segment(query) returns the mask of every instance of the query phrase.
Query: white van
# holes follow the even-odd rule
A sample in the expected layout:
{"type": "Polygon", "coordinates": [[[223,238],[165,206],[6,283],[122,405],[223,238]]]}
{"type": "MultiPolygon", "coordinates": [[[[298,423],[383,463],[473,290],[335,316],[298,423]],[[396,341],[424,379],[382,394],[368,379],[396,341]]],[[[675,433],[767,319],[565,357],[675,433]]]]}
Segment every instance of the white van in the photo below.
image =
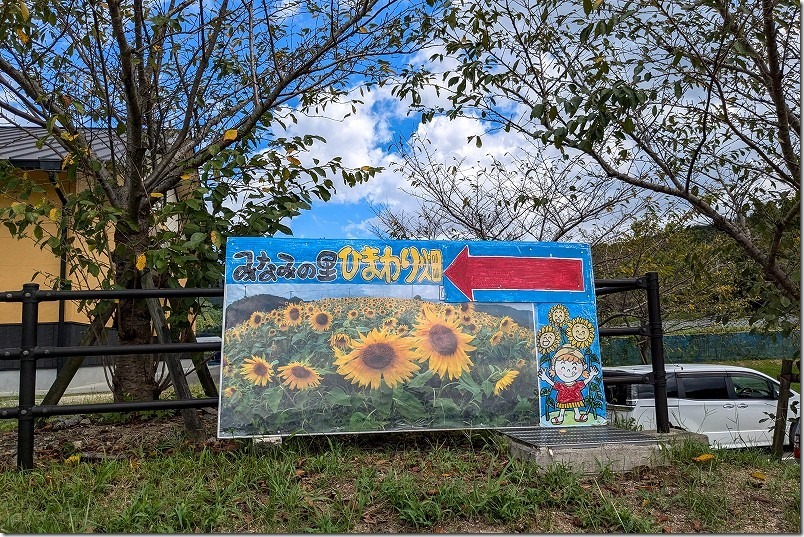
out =
{"type": "MultiPolygon", "coordinates": [[[[744,367],[704,364],[666,364],[668,413],[671,426],[706,435],[713,447],[734,448],[752,446],[771,446],[773,436],[771,415],[775,415],[780,385],[776,380],[760,372],[744,367]]],[[[606,384],[606,378],[624,373],[646,375],[653,372],[652,365],[635,366],[604,367],[603,379],[610,423],[618,420],[640,426],[645,430],[657,430],[653,384],[606,384]]],[[[791,389],[788,418],[797,418],[799,414],[800,395],[791,389]]]]}

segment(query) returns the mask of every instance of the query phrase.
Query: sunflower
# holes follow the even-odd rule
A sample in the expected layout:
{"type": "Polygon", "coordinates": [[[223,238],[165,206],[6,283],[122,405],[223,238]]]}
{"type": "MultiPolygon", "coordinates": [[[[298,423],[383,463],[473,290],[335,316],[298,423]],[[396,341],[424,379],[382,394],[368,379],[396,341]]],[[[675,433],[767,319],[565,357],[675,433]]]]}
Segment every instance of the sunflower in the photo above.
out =
{"type": "Polygon", "coordinates": [[[353,340],[352,346],[353,350],[347,354],[339,353],[336,348],[336,359],[334,363],[337,367],[337,372],[353,383],[362,386],[369,386],[373,389],[378,389],[383,379],[389,388],[394,388],[398,383],[407,381],[415,371],[419,370],[419,366],[413,362],[415,357],[406,338],[384,331],[375,328],[366,335],[360,334],[359,341],[353,340]]]}
{"type": "Polygon", "coordinates": [[[237,391],[237,387],[229,386],[223,390],[223,395],[228,398],[232,398],[237,391]]]}
{"type": "Polygon", "coordinates": [[[508,370],[496,383],[494,389],[494,395],[498,395],[505,389],[510,386],[518,375],[520,371],[512,370],[508,370]]]}
{"type": "Polygon", "coordinates": [[[569,319],[569,311],[563,304],[557,304],[550,308],[548,315],[549,322],[555,325],[562,325],[566,323],[569,319]]]}
{"type": "Polygon", "coordinates": [[[293,362],[278,368],[279,375],[283,380],[283,384],[293,389],[302,390],[317,387],[320,383],[321,377],[317,371],[308,365],[300,362],[293,362]]]}
{"type": "Polygon", "coordinates": [[[344,350],[348,349],[352,341],[351,337],[347,334],[341,332],[333,334],[330,338],[329,342],[332,347],[337,349],[344,350]]]}
{"type": "Polygon", "coordinates": [[[285,323],[289,326],[297,326],[302,323],[303,317],[303,313],[302,308],[298,305],[294,304],[290,304],[284,309],[283,319],[285,323]]]}
{"type": "Polygon", "coordinates": [[[390,317],[383,320],[382,325],[385,328],[389,329],[394,327],[397,325],[398,321],[395,317],[390,317]]]}
{"type": "Polygon", "coordinates": [[[351,320],[353,320],[357,318],[359,314],[357,310],[352,309],[347,313],[347,317],[351,320]]]}
{"type": "Polygon", "coordinates": [[[376,316],[376,312],[374,309],[370,308],[365,308],[364,311],[364,316],[367,318],[373,318],[376,316]]]}
{"type": "Polygon", "coordinates": [[[538,330],[536,338],[538,349],[543,353],[548,353],[556,349],[560,342],[560,338],[555,328],[551,325],[547,325],[542,327],[538,330]]]}
{"type": "Polygon", "coordinates": [[[443,311],[443,315],[447,318],[449,318],[455,314],[455,308],[449,305],[448,305],[444,307],[443,311]]]}
{"type": "Polygon", "coordinates": [[[579,348],[586,348],[590,346],[594,339],[594,329],[592,323],[584,318],[578,317],[569,321],[567,328],[567,333],[570,344],[579,348]]]}
{"type": "Polygon", "coordinates": [[[504,332],[508,333],[512,328],[514,326],[514,322],[512,318],[508,316],[504,316],[501,320],[499,324],[499,329],[504,332]]]}
{"type": "Polygon", "coordinates": [[[463,314],[471,314],[474,310],[474,305],[471,303],[467,302],[465,303],[461,303],[460,306],[460,312],[463,314]]]}
{"type": "Polygon", "coordinates": [[[256,385],[265,386],[273,377],[273,373],[271,365],[262,358],[252,355],[251,358],[246,359],[239,372],[248,380],[256,385]]]}
{"type": "Polygon", "coordinates": [[[257,327],[261,325],[265,321],[266,317],[266,313],[259,311],[254,311],[251,315],[248,321],[248,325],[251,327],[257,327]]]}
{"type": "Polygon", "coordinates": [[[331,326],[332,322],[332,315],[327,312],[322,310],[318,310],[311,314],[309,321],[311,326],[314,330],[319,332],[328,330],[331,326]]]}
{"type": "Polygon", "coordinates": [[[416,320],[414,335],[415,346],[420,361],[428,360],[430,369],[444,378],[447,374],[451,380],[460,377],[463,371],[468,371],[473,364],[466,352],[477,349],[469,343],[475,338],[461,331],[456,318],[447,319],[439,315],[429,308],[423,308],[416,320]]]}
{"type": "Polygon", "coordinates": [[[492,346],[496,346],[497,345],[502,341],[504,334],[502,331],[496,331],[491,337],[489,341],[492,346]]]}

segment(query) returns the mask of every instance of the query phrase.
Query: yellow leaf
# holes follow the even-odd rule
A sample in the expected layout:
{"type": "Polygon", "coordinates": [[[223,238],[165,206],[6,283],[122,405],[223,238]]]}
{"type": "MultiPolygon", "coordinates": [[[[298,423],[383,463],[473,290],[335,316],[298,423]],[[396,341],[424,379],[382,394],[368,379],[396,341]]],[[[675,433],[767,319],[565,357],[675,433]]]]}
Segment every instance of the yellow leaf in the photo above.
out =
{"type": "Polygon", "coordinates": [[[594,0],[593,5],[594,8],[597,8],[602,4],[603,0],[594,0]]]}
{"type": "Polygon", "coordinates": [[[25,31],[19,28],[16,28],[16,33],[19,39],[22,43],[23,45],[28,43],[29,39],[29,38],[25,32],[25,31]]]}
{"type": "Polygon", "coordinates": [[[192,171],[185,171],[181,176],[180,175],[181,179],[186,181],[191,179],[195,177],[195,173],[192,171]]]}
{"type": "Polygon", "coordinates": [[[292,164],[298,166],[301,164],[301,161],[298,159],[292,156],[288,156],[288,161],[292,164]]]}
{"type": "Polygon", "coordinates": [[[215,247],[220,247],[222,244],[222,238],[221,234],[217,231],[213,230],[210,234],[210,237],[212,242],[215,247]]]}
{"type": "Polygon", "coordinates": [[[136,262],[136,266],[137,270],[141,271],[145,268],[146,264],[146,258],[145,254],[139,254],[137,257],[136,262]]]}
{"type": "Polygon", "coordinates": [[[236,139],[238,135],[238,133],[237,129],[229,129],[227,130],[226,130],[223,137],[224,141],[231,141],[236,139]]]}
{"type": "Polygon", "coordinates": [[[18,1],[20,13],[22,16],[23,20],[27,21],[29,19],[30,15],[29,10],[27,6],[23,1],[18,1]]]}
{"type": "Polygon", "coordinates": [[[368,29],[364,26],[360,26],[357,31],[358,31],[358,33],[364,34],[368,33],[368,29]]]}
{"type": "Polygon", "coordinates": [[[361,171],[369,171],[373,168],[370,166],[366,165],[361,167],[361,171]]]}
{"type": "Polygon", "coordinates": [[[644,499],[642,503],[642,506],[643,508],[648,506],[650,502],[649,499],[644,499]]]}
{"type": "Polygon", "coordinates": [[[73,141],[79,136],[76,134],[71,134],[67,132],[62,132],[60,136],[61,136],[61,138],[67,141],[73,141]]]}
{"type": "Polygon", "coordinates": [[[755,471],[750,474],[753,478],[764,481],[766,479],[766,475],[762,472],[758,471],[755,471]]]}
{"type": "Polygon", "coordinates": [[[54,207],[49,212],[49,219],[52,221],[58,222],[60,218],[60,213],[59,209],[54,207]]]}
{"type": "Polygon", "coordinates": [[[708,454],[703,454],[693,458],[692,460],[696,461],[697,462],[705,462],[713,459],[716,457],[712,454],[710,454],[706,453],[708,454]]]}
{"type": "Polygon", "coordinates": [[[160,198],[164,197],[164,194],[162,193],[156,192],[152,192],[150,195],[150,197],[155,198],[160,198]]]}
{"type": "Polygon", "coordinates": [[[80,461],[80,454],[74,454],[70,456],[64,461],[65,465],[72,466],[77,465],[80,461]]]}

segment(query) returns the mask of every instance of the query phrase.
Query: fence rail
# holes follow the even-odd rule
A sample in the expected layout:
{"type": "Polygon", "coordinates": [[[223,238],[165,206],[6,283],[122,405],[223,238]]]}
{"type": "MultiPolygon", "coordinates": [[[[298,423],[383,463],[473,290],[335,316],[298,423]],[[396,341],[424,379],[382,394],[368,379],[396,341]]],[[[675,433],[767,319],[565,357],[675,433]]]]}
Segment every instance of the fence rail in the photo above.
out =
{"type": "MultiPolygon", "coordinates": [[[[0,302],[16,302],[22,305],[20,347],[0,349],[0,360],[19,360],[20,383],[17,407],[0,408],[0,419],[16,419],[18,423],[17,467],[26,470],[33,468],[35,417],[136,411],[204,408],[218,408],[218,398],[197,398],[133,402],[58,405],[37,405],[35,401],[36,385],[36,363],[38,359],[86,356],[108,356],[146,354],[173,354],[177,353],[221,350],[221,344],[213,342],[195,343],[171,343],[128,345],[42,347],[37,346],[39,302],[66,300],[87,300],[131,298],[223,297],[223,288],[141,289],[113,290],[40,290],[38,284],[24,284],[22,291],[11,291],[0,293],[0,302]]],[[[655,384],[657,432],[669,432],[661,317],[659,307],[658,278],[657,273],[648,273],[639,278],[611,280],[595,280],[595,294],[599,295],[643,289],[647,293],[648,311],[648,324],[639,327],[627,328],[599,328],[599,336],[643,335],[650,337],[653,375],[641,377],[640,382],[655,384]]],[[[626,381],[615,377],[610,383],[626,381]]]]}

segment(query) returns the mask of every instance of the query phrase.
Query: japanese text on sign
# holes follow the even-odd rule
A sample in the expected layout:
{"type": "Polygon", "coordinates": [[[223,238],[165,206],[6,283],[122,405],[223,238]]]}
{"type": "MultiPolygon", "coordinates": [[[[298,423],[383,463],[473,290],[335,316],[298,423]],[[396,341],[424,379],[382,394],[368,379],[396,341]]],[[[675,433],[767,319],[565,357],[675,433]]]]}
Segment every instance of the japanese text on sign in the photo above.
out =
{"type": "Polygon", "coordinates": [[[247,282],[270,283],[280,281],[314,280],[324,283],[331,283],[340,280],[348,282],[422,283],[426,282],[441,283],[443,273],[443,258],[441,250],[412,247],[403,247],[395,254],[391,246],[377,247],[365,246],[358,248],[347,245],[337,251],[327,250],[320,250],[313,261],[298,261],[289,253],[277,252],[274,260],[262,250],[256,253],[251,250],[245,250],[234,253],[232,258],[241,264],[234,267],[231,278],[236,282],[247,282]]]}

